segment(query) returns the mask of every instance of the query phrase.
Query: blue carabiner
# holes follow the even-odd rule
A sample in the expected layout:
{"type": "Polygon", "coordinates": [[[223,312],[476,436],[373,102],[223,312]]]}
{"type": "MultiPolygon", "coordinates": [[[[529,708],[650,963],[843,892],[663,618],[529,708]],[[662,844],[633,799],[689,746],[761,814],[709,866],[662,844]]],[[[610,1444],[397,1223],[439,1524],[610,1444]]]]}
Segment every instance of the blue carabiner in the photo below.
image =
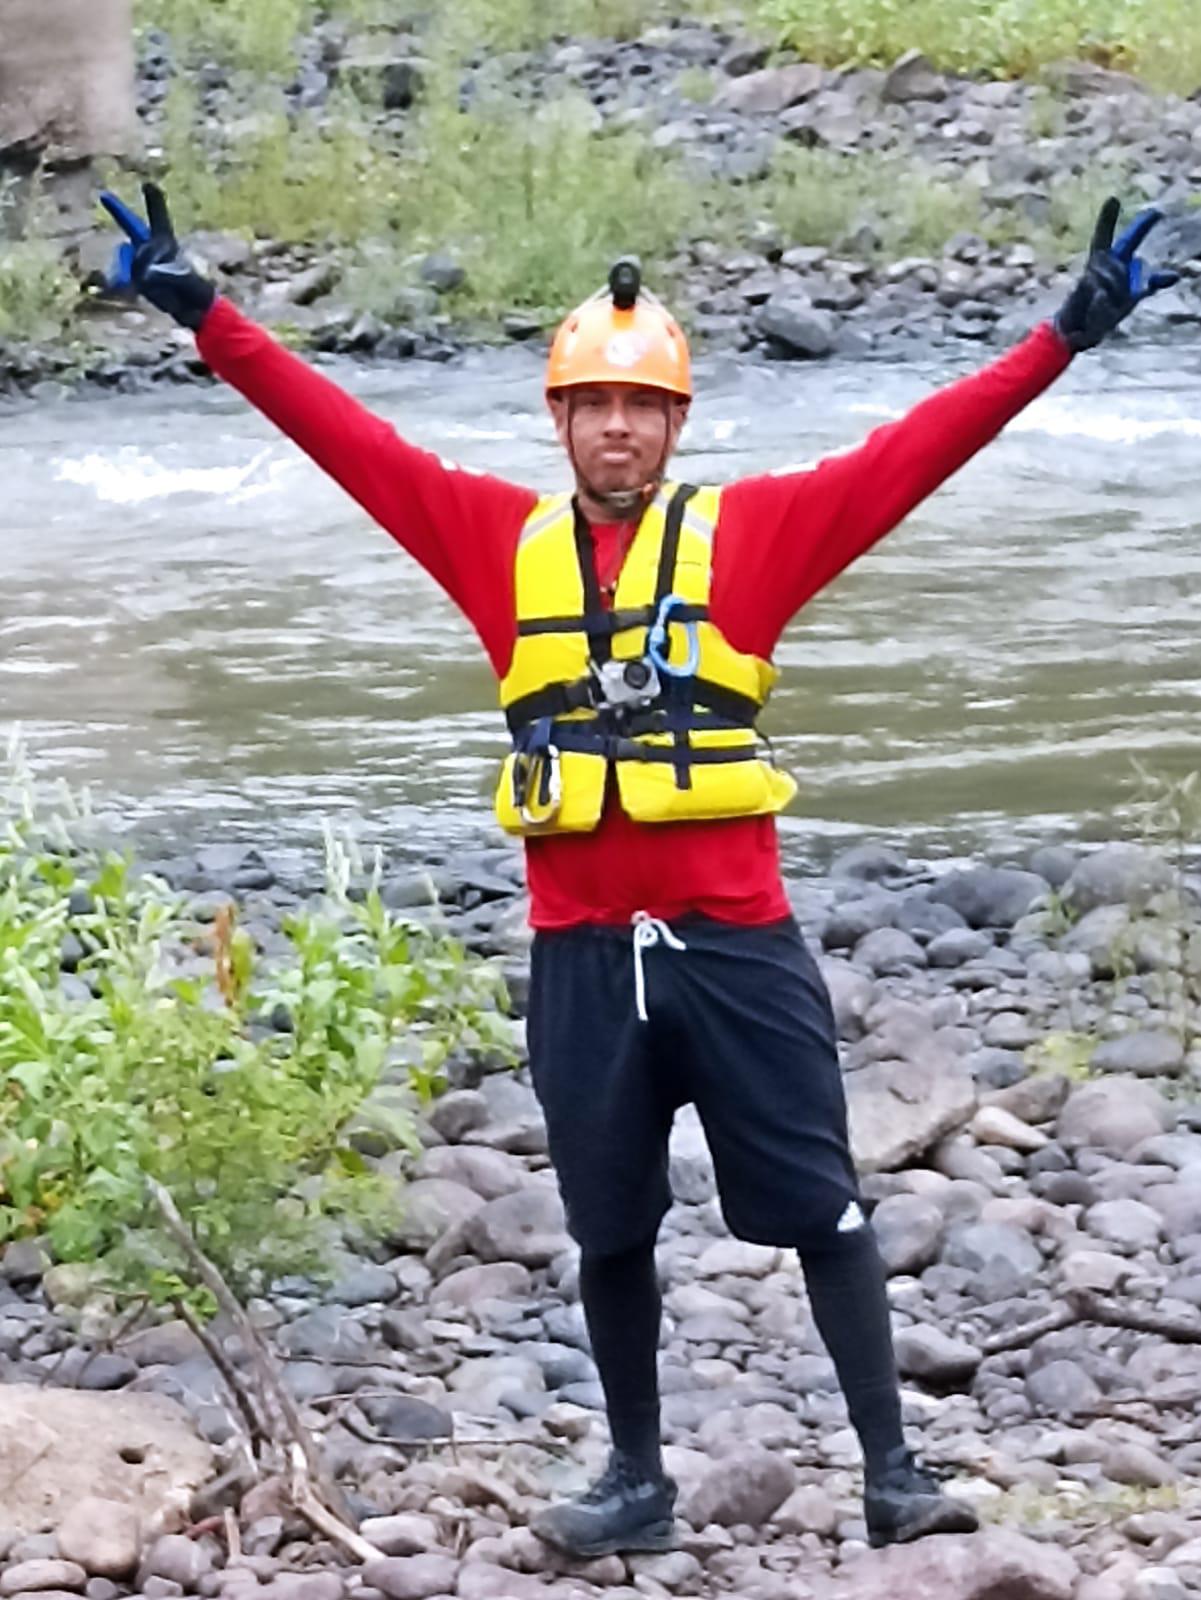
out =
{"type": "Polygon", "coordinates": [[[647,655],[656,668],[669,677],[683,678],[695,676],[698,668],[700,655],[698,629],[695,621],[684,623],[688,648],[687,661],[681,666],[672,665],[669,659],[670,646],[667,633],[671,612],[676,608],[688,605],[684,598],[674,593],[666,596],[660,602],[655,620],[648,634],[647,655]]]}

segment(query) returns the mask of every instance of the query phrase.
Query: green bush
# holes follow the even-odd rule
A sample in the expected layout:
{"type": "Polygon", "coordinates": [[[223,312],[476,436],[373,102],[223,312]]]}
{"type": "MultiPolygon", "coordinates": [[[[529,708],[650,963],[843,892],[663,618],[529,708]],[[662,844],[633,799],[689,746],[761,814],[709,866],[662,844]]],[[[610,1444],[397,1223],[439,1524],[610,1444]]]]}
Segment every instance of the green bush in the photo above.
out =
{"type": "Polygon", "coordinates": [[[832,64],[851,63],[888,65],[909,48],[920,48],[939,67],[959,72],[1015,77],[1033,74],[1051,62],[1075,57],[1140,73],[1157,86],[1188,94],[1201,85],[1201,15],[1194,0],[1071,0],[754,0],[753,15],[759,23],[807,58],[832,64]]]}
{"type": "MultiPolygon", "coordinates": [[[[235,1283],[247,1286],[261,1272],[313,1265],[343,1220],[368,1229],[387,1220],[396,1197],[347,1137],[347,1126],[382,1079],[407,1085],[413,1106],[437,1091],[444,1063],[453,1050],[504,1048],[503,991],[494,973],[446,936],[394,917],[382,903],[376,881],[352,898],[348,855],[331,843],[327,900],[285,921],[286,956],[262,967],[249,935],[223,914],[208,930],[194,923],[163,882],[134,871],[126,859],[78,846],[66,825],[42,823],[19,787],[0,814],[0,1241],[43,1232],[60,1260],[106,1260],[116,1283],[144,1290],[177,1285],[183,1267],[157,1226],[144,1181],[151,1176],[169,1188],[202,1246],[235,1283]]],[[[387,1130],[393,1145],[413,1137],[403,1116],[387,1130]]]]}
{"type": "Polygon", "coordinates": [[[286,71],[294,60],[297,37],[312,17],[313,0],[137,0],[134,17],[140,29],[155,28],[168,34],[181,67],[209,58],[253,72],[265,73],[286,71]]]}
{"type": "Polygon", "coordinates": [[[78,286],[66,269],[58,253],[49,243],[37,240],[21,240],[6,244],[0,239],[0,337],[17,337],[27,341],[62,338],[72,328],[79,293],[78,286]]]}

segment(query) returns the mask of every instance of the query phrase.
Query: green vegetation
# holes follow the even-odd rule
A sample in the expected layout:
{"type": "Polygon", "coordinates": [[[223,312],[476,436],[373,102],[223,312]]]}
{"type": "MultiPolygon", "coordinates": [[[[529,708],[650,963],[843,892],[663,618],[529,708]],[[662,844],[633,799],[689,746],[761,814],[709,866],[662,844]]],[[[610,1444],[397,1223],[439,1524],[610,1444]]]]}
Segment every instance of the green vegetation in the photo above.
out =
{"type": "Polygon", "coordinates": [[[260,1272],[313,1265],[341,1221],[369,1231],[387,1222],[397,1194],[365,1160],[347,1126],[372,1130],[393,1148],[413,1138],[408,1110],[438,1090],[444,1065],[452,1051],[505,1049],[506,1026],[495,1005],[504,997],[495,974],[446,936],[393,916],[381,902],[376,876],[352,895],[352,859],[331,840],[327,899],[284,923],[285,953],[265,965],[227,907],[206,927],[195,922],[161,881],[135,872],[126,859],[86,847],[68,821],[40,817],[20,776],[0,800],[0,1240],[44,1233],[61,1261],[105,1260],[114,1284],[173,1295],[186,1274],[157,1226],[144,1181],[151,1176],[169,1188],[202,1246],[236,1285],[250,1286],[260,1272]]]}
{"type": "Polygon", "coordinates": [[[48,243],[34,239],[6,243],[0,240],[0,337],[18,337],[29,342],[61,339],[71,330],[79,292],[77,285],[66,269],[58,252],[48,243]]]}
{"type": "Polygon", "coordinates": [[[1095,0],[1085,7],[1079,0],[755,0],[754,15],[782,43],[794,47],[804,58],[832,64],[851,63],[889,65],[910,47],[922,50],[938,67],[959,72],[1004,77],[1033,76],[1050,63],[1077,58],[1139,73],[1156,86],[1186,94],[1201,86],[1201,18],[1194,0],[1095,0]]]}
{"type": "MultiPolygon", "coordinates": [[[[294,59],[298,36],[315,20],[325,17],[393,32],[399,27],[427,25],[431,9],[419,0],[258,0],[136,0],[135,15],[140,29],[154,28],[168,34],[186,62],[210,59],[247,71],[261,73],[285,70],[294,59]]],[[[681,11],[669,0],[543,0],[459,0],[455,7],[447,6],[437,21],[444,39],[477,56],[506,51],[529,50],[582,37],[630,38],[681,11]]],[[[706,0],[696,8],[703,13],[706,0]]]]}
{"type": "Polygon", "coordinates": [[[79,290],[65,267],[58,251],[41,237],[42,213],[41,198],[36,189],[19,200],[16,187],[0,181],[0,338],[19,337],[30,341],[60,338],[71,326],[79,290]]]}

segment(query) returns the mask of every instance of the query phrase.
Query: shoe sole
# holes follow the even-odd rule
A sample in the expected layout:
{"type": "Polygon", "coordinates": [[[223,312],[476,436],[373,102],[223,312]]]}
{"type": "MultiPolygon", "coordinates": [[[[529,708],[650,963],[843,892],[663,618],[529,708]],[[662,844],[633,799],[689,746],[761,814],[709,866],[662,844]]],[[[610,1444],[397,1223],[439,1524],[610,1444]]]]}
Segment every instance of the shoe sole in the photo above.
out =
{"type": "Polygon", "coordinates": [[[673,1522],[662,1522],[649,1525],[625,1538],[601,1540],[586,1544],[571,1545],[553,1538],[535,1528],[538,1537],[562,1553],[580,1560],[592,1560],[609,1554],[628,1553],[663,1553],[675,1548],[675,1528],[673,1522]]]}
{"type": "Polygon", "coordinates": [[[887,1532],[869,1531],[869,1545],[873,1548],[881,1548],[890,1544],[910,1542],[929,1535],[940,1534],[964,1534],[978,1531],[978,1520],[970,1510],[944,1502],[895,1529],[887,1532]]]}

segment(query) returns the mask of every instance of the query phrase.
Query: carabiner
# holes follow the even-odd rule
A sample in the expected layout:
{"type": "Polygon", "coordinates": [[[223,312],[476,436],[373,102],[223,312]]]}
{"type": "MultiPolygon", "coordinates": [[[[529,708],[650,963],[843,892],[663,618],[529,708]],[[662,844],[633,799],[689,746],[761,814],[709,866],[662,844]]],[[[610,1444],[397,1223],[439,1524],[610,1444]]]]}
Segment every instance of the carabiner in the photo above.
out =
{"type": "Polygon", "coordinates": [[[647,656],[660,671],[670,677],[683,678],[695,676],[699,666],[700,651],[698,629],[695,620],[684,624],[688,649],[687,659],[682,666],[673,666],[670,661],[670,644],[667,631],[672,610],[688,605],[684,598],[674,593],[663,596],[647,639],[647,656]]]}

